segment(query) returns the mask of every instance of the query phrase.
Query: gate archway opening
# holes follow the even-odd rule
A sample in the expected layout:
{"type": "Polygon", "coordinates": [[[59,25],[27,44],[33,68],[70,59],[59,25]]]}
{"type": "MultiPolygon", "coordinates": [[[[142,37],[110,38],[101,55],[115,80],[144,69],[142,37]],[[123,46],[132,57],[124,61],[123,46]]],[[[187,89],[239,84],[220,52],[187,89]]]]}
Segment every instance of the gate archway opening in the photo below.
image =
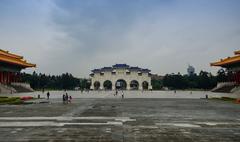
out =
{"type": "Polygon", "coordinates": [[[99,90],[100,88],[100,83],[101,82],[97,81],[95,82],[94,83],[94,90],[99,90]]]}
{"type": "Polygon", "coordinates": [[[138,81],[134,80],[133,79],[130,83],[130,89],[133,90],[138,90],[139,89],[139,85],[138,81]]]}
{"type": "Polygon", "coordinates": [[[103,86],[105,90],[112,90],[112,82],[110,80],[106,80],[105,82],[104,80],[103,86]]]}
{"type": "Polygon", "coordinates": [[[144,90],[148,90],[149,83],[146,81],[145,80],[142,84],[143,91],[144,90]]]}
{"type": "Polygon", "coordinates": [[[125,90],[126,90],[127,84],[125,80],[121,79],[120,79],[116,81],[115,85],[116,89],[125,90]]]}

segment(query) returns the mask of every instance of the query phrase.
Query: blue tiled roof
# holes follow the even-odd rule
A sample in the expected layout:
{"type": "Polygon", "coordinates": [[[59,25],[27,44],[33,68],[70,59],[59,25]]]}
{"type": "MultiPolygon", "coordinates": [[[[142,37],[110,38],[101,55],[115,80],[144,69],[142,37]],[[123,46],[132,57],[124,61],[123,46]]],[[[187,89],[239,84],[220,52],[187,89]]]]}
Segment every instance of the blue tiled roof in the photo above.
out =
{"type": "Polygon", "coordinates": [[[112,69],[112,67],[105,67],[100,69],[109,70],[107,69],[112,69]]]}
{"type": "Polygon", "coordinates": [[[152,70],[146,69],[141,69],[142,72],[150,72],[152,70]]]}
{"type": "Polygon", "coordinates": [[[114,69],[111,67],[105,67],[100,69],[103,71],[110,71],[114,69]]]}
{"type": "Polygon", "coordinates": [[[97,73],[102,71],[99,69],[95,69],[91,71],[94,73],[97,73]]]}
{"type": "Polygon", "coordinates": [[[129,68],[129,65],[125,64],[117,64],[113,65],[113,68],[129,68]]]}
{"type": "Polygon", "coordinates": [[[143,69],[138,67],[130,67],[129,65],[125,64],[116,64],[111,67],[104,67],[99,69],[95,69],[91,71],[94,73],[98,73],[106,71],[112,71],[113,69],[120,68],[129,69],[130,71],[134,71],[132,70],[137,71],[138,71],[146,73],[148,73],[152,70],[147,69],[143,69]]]}
{"type": "Polygon", "coordinates": [[[137,67],[130,67],[129,70],[136,70],[137,71],[142,69],[138,67],[137,67]]]}

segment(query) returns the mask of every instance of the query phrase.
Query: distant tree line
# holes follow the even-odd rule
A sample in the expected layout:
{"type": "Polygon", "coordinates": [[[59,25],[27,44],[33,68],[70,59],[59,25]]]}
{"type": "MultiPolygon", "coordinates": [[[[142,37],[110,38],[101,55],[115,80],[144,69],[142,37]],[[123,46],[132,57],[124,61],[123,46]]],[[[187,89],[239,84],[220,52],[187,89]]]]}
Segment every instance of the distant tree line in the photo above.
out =
{"type": "Polygon", "coordinates": [[[167,87],[170,89],[201,89],[208,90],[214,88],[217,84],[217,82],[222,82],[227,80],[228,78],[228,74],[222,69],[220,69],[217,73],[216,77],[215,75],[214,77],[211,73],[204,71],[199,71],[201,72],[197,75],[198,74],[186,75],[181,75],[180,73],[176,74],[166,74],[163,78],[162,80],[152,80],[152,84],[153,90],[159,90],[163,88],[163,87],[167,87]]]}
{"type": "MultiPolygon", "coordinates": [[[[214,77],[211,73],[204,71],[200,71],[200,73],[198,74],[187,75],[183,75],[179,73],[175,74],[174,73],[170,74],[166,74],[161,80],[154,79],[153,78],[151,82],[153,89],[154,90],[160,90],[164,87],[166,87],[170,89],[202,89],[206,90],[214,88],[217,84],[217,82],[221,82],[225,81],[229,79],[229,73],[222,69],[220,69],[217,73],[216,77],[215,75],[214,77]]],[[[46,89],[59,90],[71,90],[76,88],[81,90],[90,89],[90,87],[91,83],[89,79],[82,79],[74,77],[73,75],[68,73],[64,73],[61,75],[48,75],[34,72],[31,74],[23,73],[19,74],[21,75],[21,81],[29,83],[33,89],[38,90],[46,89]]]]}
{"type": "Polygon", "coordinates": [[[40,90],[44,89],[61,90],[66,90],[64,89],[71,90],[77,88],[81,89],[85,89],[90,88],[90,84],[88,80],[86,79],[80,79],[75,77],[71,74],[67,73],[63,73],[62,75],[49,75],[33,72],[33,74],[21,73],[21,81],[29,83],[33,89],[40,90]]]}

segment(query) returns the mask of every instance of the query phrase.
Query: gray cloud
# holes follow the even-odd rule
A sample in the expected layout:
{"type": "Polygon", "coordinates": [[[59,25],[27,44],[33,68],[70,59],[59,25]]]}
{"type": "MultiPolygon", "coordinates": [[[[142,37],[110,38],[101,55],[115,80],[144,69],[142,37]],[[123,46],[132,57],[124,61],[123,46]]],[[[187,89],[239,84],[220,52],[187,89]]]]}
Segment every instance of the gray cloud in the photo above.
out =
{"type": "MultiPolygon", "coordinates": [[[[14,24],[20,21],[16,10],[9,13],[15,15],[18,19],[5,20],[8,24],[0,35],[0,44],[10,48],[7,49],[26,54],[27,58],[38,64],[37,71],[54,74],[59,74],[63,72],[69,72],[80,77],[87,77],[91,69],[105,66],[109,66],[116,63],[126,63],[135,66],[145,67],[151,69],[153,73],[165,74],[175,72],[186,73],[187,64],[189,63],[196,67],[197,71],[204,70],[216,72],[216,69],[209,66],[209,63],[223,57],[232,55],[234,50],[239,49],[240,41],[240,23],[239,10],[237,6],[240,2],[232,0],[193,1],[187,0],[182,1],[176,0],[147,0],[149,1],[141,0],[82,0],[50,0],[46,2],[40,2],[41,8],[34,7],[34,12],[38,11],[37,17],[33,14],[23,14],[22,18],[26,20],[33,19],[26,26],[26,28],[34,29],[27,32],[22,32],[18,26],[24,27],[24,24],[14,24]],[[9,32],[10,29],[21,31],[20,33],[13,32],[9,32]],[[20,49],[14,49],[13,46],[18,46],[20,49]],[[5,35],[9,35],[7,39],[5,35]],[[31,50],[33,46],[35,50],[31,50]],[[11,37],[17,37],[16,39],[11,37]]],[[[29,10],[29,5],[18,7],[19,11],[25,9],[29,10]]],[[[5,13],[0,18],[7,17],[5,13]]]]}

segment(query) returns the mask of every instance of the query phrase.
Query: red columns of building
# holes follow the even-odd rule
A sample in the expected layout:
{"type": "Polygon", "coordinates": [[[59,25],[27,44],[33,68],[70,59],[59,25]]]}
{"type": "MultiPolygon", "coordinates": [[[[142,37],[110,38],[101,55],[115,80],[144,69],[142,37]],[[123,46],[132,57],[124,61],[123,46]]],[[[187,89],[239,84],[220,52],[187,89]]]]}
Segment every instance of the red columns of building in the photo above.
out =
{"type": "Polygon", "coordinates": [[[240,71],[236,72],[235,72],[230,79],[230,81],[237,82],[235,83],[240,84],[240,71]]]}
{"type": "Polygon", "coordinates": [[[13,73],[11,71],[9,74],[9,82],[13,82],[13,73]]]}
{"type": "Polygon", "coordinates": [[[9,72],[5,72],[5,79],[6,79],[5,83],[8,84],[9,82],[9,72]]]}
{"type": "Polygon", "coordinates": [[[2,82],[0,83],[6,84],[6,72],[2,72],[2,82]]]}
{"type": "Polygon", "coordinates": [[[240,83],[240,72],[238,72],[240,71],[236,72],[236,81],[239,85],[240,83]]]}
{"type": "Polygon", "coordinates": [[[13,72],[2,72],[1,70],[0,75],[0,83],[4,84],[8,84],[12,82],[18,82],[19,81],[18,77],[19,78],[17,74],[13,72]]]}
{"type": "Polygon", "coordinates": [[[235,80],[237,84],[239,81],[239,73],[237,71],[235,74],[235,80]]]}
{"type": "Polygon", "coordinates": [[[10,82],[14,82],[14,73],[12,72],[10,72],[10,82]]]}
{"type": "Polygon", "coordinates": [[[0,83],[3,83],[3,72],[0,72],[0,83]]]}
{"type": "Polygon", "coordinates": [[[11,82],[19,82],[19,78],[21,78],[18,76],[21,76],[17,73],[12,72],[11,77],[11,82]]]}
{"type": "Polygon", "coordinates": [[[7,76],[7,82],[5,83],[9,84],[10,80],[10,72],[7,72],[6,78],[7,76]]]}
{"type": "Polygon", "coordinates": [[[5,72],[0,72],[0,83],[5,84],[6,82],[6,77],[5,72]]]}

